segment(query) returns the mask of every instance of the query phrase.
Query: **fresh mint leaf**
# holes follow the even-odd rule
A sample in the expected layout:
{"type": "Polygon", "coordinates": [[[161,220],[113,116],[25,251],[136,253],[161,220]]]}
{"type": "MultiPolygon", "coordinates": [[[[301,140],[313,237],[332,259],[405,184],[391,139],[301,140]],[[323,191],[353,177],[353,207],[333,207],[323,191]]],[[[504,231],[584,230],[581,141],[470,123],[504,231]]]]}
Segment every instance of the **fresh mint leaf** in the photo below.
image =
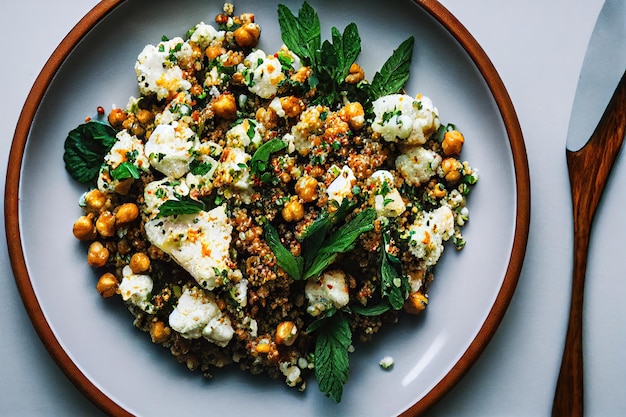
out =
{"type": "Polygon", "coordinates": [[[319,18],[317,14],[311,6],[305,1],[299,11],[297,17],[291,12],[289,8],[282,4],[278,4],[278,20],[281,31],[282,40],[289,49],[302,59],[307,60],[310,64],[314,60],[315,51],[319,50],[321,45],[321,28],[319,18]]]}
{"type": "Polygon", "coordinates": [[[387,248],[390,241],[389,232],[383,234],[383,244],[381,250],[381,289],[383,296],[387,298],[391,307],[395,310],[400,310],[403,306],[410,290],[410,285],[406,277],[401,274],[401,263],[398,258],[388,253],[387,248]]]}
{"type": "Polygon", "coordinates": [[[310,267],[308,267],[304,275],[305,279],[318,275],[331,264],[332,264],[340,253],[344,253],[353,249],[354,245],[361,234],[374,229],[374,221],[376,218],[376,211],[371,207],[362,211],[350,221],[342,226],[327,239],[322,244],[310,267]]]}
{"type": "Polygon", "coordinates": [[[203,162],[199,160],[195,159],[189,163],[189,167],[190,171],[193,175],[202,176],[207,174],[212,169],[213,165],[212,163],[208,162],[203,162]]]}
{"type": "Polygon", "coordinates": [[[295,280],[299,280],[302,279],[303,265],[303,260],[301,256],[296,257],[286,248],[281,243],[277,230],[267,221],[263,226],[266,241],[276,258],[278,265],[285,270],[285,272],[295,280]]]}
{"type": "Polygon", "coordinates": [[[111,126],[99,122],[91,121],[80,125],[69,132],[64,144],[64,152],[63,159],[65,163],[65,168],[72,177],[78,181],[84,183],[95,181],[98,175],[103,162],[104,158],[116,141],[116,132],[111,126]]]}
{"type": "Polygon", "coordinates": [[[195,200],[188,196],[180,196],[178,200],[167,200],[159,206],[159,211],[157,218],[186,214],[195,214],[206,209],[206,205],[201,201],[195,200]]]}
{"type": "Polygon", "coordinates": [[[361,51],[361,41],[357,26],[355,23],[350,23],[344,30],[343,34],[340,34],[336,28],[332,28],[332,32],[333,46],[336,52],[338,65],[335,70],[335,81],[339,84],[343,82],[348,74],[350,68],[355,61],[361,51]]]}
{"type": "Polygon", "coordinates": [[[373,101],[385,95],[397,93],[403,88],[409,77],[409,73],[413,50],[414,42],[414,37],[411,36],[399,45],[397,49],[393,51],[392,55],[383,65],[380,71],[375,74],[369,89],[370,91],[370,99],[373,101]]]}
{"type": "Polygon", "coordinates": [[[336,314],[332,317],[328,318],[318,331],[315,348],[315,375],[321,392],[330,397],[336,402],[340,402],[342,396],[344,384],[348,381],[349,375],[349,364],[348,349],[352,341],[352,336],[349,324],[344,315],[340,314],[336,314]]]}
{"type": "Polygon", "coordinates": [[[252,156],[249,165],[252,173],[260,177],[267,169],[270,157],[272,153],[279,152],[287,146],[285,142],[282,139],[276,138],[264,143],[258,148],[252,156]]]}
{"type": "Polygon", "coordinates": [[[133,164],[129,162],[123,162],[117,166],[111,173],[111,177],[115,180],[122,180],[131,178],[136,179],[140,179],[140,174],[138,168],[133,164]]]}
{"type": "Polygon", "coordinates": [[[354,313],[364,316],[378,316],[390,310],[392,308],[388,303],[384,302],[382,303],[370,306],[364,306],[356,304],[350,307],[350,310],[354,313]]]}

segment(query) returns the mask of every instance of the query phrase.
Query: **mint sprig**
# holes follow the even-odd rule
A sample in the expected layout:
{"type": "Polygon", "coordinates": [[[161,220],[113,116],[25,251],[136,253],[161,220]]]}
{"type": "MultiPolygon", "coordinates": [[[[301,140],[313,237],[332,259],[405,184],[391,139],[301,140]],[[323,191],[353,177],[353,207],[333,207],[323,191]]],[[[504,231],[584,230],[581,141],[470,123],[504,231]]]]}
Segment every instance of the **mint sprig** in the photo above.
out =
{"type": "Polygon", "coordinates": [[[389,59],[383,65],[380,71],[376,73],[368,89],[370,98],[373,101],[385,95],[397,93],[403,88],[408,79],[414,44],[414,37],[411,36],[399,45],[393,52],[389,59]]]}
{"type": "Polygon", "coordinates": [[[313,240],[308,243],[306,237],[303,242],[304,249],[304,256],[294,256],[281,242],[277,231],[268,221],[263,225],[266,241],[276,258],[277,264],[295,280],[303,280],[319,275],[330,265],[334,262],[339,254],[352,250],[357,240],[361,234],[373,229],[376,212],[373,208],[367,208],[362,211],[350,221],[342,226],[328,237],[326,235],[332,225],[331,217],[326,218],[316,226],[316,231],[308,237],[313,240]]]}
{"type": "Polygon", "coordinates": [[[342,396],[344,384],[348,381],[349,375],[349,364],[348,349],[352,342],[352,335],[348,321],[343,314],[337,314],[325,320],[323,325],[318,330],[315,347],[315,375],[321,392],[330,397],[336,402],[340,402],[342,396]]]}

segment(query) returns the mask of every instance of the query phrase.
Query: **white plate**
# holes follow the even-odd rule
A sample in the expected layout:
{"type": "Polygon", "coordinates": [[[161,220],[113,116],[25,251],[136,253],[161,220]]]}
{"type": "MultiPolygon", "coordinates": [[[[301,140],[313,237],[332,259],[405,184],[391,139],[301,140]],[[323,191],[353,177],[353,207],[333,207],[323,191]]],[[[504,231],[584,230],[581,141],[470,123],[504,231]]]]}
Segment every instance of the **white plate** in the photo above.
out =
{"type": "MultiPolygon", "coordinates": [[[[457,254],[450,246],[437,269],[426,314],[416,317],[403,317],[400,324],[383,332],[368,345],[358,344],[351,358],[351,374],[340,405],[323,396],[312,381],[304,394],[288,389],[281,383],[228,368],[214,373],[214,379],[205,381],[199,373],[191,373],[132,326],[132,317],[119,301],[103,300],[94,289],[96,277],[85,261],[86,248],[73,238],[70,227],[81,212],[76,203],[85,188],[71,180],[62,166],[63,143],[67,132],[96,111],[97,106],[126,105],[129,96],[137,94],[133,64],[145,44],[183,34],[198,21],[212,22],[222,5],[204,0],[169,1],[161,0],[106,0],[89,13],[60,45],[37,79],[18,124],[10,157],[5,199],[9,249],[18,287],[38,333],[55,360],[73,382],[96,404],[113,415],[266,415],[389,416],[422,412],[439,399],[458,381],[475,360],[493,335],[515,289],[525,250],[529,219],[529,176],[523,140],[512,104],[493,66],[475,40],[451,14],[435,1],[390,0],[366,4],[356,0],[311,2],[321,17],[323,38],[329,38],[331,25],[342,29],[353,20],[359,27],[363,47],[359,60],[370,79],[397,45],[412,34],[416,40],[408,93],[428,95],[439,109],[442,122],[456,124],[466,137],[464,156],[480,173],[480,180],[469,199],[471,219],[465,229],[467,247],[457,254]],[[381,371],[378,361],[387,354],[396,360],[391,371],[381,371]]],[[[235,3],[237,12],[252,11],[262,28],[261,49],[276,51],[280,45],[275,2],[256,3],[242,0],[235,3]]],[[[283,1],[294,11],[302,3],[283,1]]]]}

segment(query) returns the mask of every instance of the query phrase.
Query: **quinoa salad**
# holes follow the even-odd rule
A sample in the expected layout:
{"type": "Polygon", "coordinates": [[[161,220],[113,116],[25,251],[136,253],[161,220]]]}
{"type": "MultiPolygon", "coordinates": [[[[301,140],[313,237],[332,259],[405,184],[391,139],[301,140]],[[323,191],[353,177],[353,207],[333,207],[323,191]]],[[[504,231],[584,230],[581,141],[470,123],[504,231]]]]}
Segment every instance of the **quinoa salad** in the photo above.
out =
{"type": "MultiPolygon", "coordinates": [[[[470,216],[465,200],[478,179],[477,171],[460,157],[465,138],[453,123],[441,121],[437,107],[426,95],[405,92],[415,40],[410,37],[389,53],[380,70],[367,79],[357,60],[362,42],[354,22],[323,40],[316,11],[305,1],[298,11],[279,4],[276,23],[280,26],[283,45],[277,52],[257,49],[262,28],[252,12],[237,13],[228,2],[210,25],[200,21],[185,34],[160,39],[140,50],[134,67],[139,89],[124,108],[97,109],[97,114],[70,131],[64,145],[64,159],[69,175],[86,186],[79,203],[82,213],[73,226],[73,235],[86,246],[86,262],[96,270],[96,289],[103,298],[120,297],[131,312],[134,326],[148,334],[154,344],[167,348],[177,361],[209,378],[214,369],[228,366],[282,380],[288,386],[302,391],[313,377],[322,393],[339,403],[349,376],[349,356],[356,348],[399,320],[412,320],[426,308],[436,266],[445,248],[461,250],[466,245],[461,230],[470,216]]],[[[381,353],[381,369],[391,369],[394,359],[381,353]]]]}

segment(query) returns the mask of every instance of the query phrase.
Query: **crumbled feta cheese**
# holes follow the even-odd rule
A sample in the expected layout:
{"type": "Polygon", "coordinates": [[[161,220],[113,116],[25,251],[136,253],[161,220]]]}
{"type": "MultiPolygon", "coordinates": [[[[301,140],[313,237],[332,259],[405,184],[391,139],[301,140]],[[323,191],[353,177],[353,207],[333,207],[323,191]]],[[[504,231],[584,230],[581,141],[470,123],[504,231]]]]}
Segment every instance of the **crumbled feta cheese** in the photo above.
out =
{"type": "Polygon", "coordinates": [[[221,182],[227,187],[224,191],[224,196],[229,197],[235,193],[238,193],[246,201],[253,190],[251,182],[250,169],[247,164],[251,157],[243,148],[231,147],[225,148],[223,157],[217,169],[216,176],[219,177],[221,182]]]}
{"type": "MultiPolygon", "coordinates": [[[[349,198],[352,194],[352,189],[356,182],[356,178],[350,167],[346,165],[339,172],[336,178],[331,182],[327,188],[327,193],[330,200],[334,200],[341,204],[344,198],[349,198]]],[[[330,170],[337,170],[337,166],[333,166],[330,170]]]]}
{"type": "Polygon", "coordinates": [[[105,192],[113,192],[121,181],[115,179],[111,176],[111,172],[121,164],[125,162],[131,163],[140,171],[147,171],[150,165],[148,160],[145,156],[144,146],[141,140],[135,136],[130,134],[127,130],[122,130],[115,135],[117,140],[104,158],[105,164],[100,171],[97,182],[98,190],[105,192]]]}
{"type": "Polygon", "coordinates": [[[293,126],[291,130],[291,135],[293,135],[293,143],[295,148],[299,153],[304,154],[312,147],[311,135],[322,128],[323,122],[321,119],[322,107],[309,107],[301,113],[298,123],[293,126]]]}
{"type": "Polygon", "coordinates": [[[209,211],[201,211],[196,214],[184,214],[151,220],[145,224],[145,229],[148,240],[153,244],[168,254],[194,278],[203,288],[211,290],[215,288],[217,276],[228,269],[232,227],[225,211],[225,206],[221,205],[209,211]]]}
{"type": "Polygon", "coordinates": [[[280,370],[286,378],[285,381],[288,386],[293,387],[298,383],[302,381],[301,376],[301,370],[298,366],[289,364],[288,362],[283,362],[280,366],[280,370]]]}
{"type": "Polygon", "coordinates": [[[128,265],[123,268],[122,273],[123,277],[118,289],[123,300],[132,303],[146,312],[151,313],[155,307],[150,302],[151,293],[153,288],[153,282],[150,276],[139,274],[134,274],[128,265]]]}
{"type": "Polygon", "coordinates": [[[179,333],[184,337],[188,339],[197,339],[203,336],[208,340],[220,346],[226,346],[232,338],[234,332],[228,317],[223,315],[216,302],[213,294],[196,287],[185,287],[180,297],[176,306],[171,313],[168,321],[171,328],[179,333]]]}
{"type": "Polygon", "coordinates": [[[181,60],[186,60],[190,59],[193,53],[191,46],[180,37],[176,37],[170,40],[161,42],[156,46],[147,44],[138,57],[135,66],[139,89],[142,95],[150,95],[154,93],[159,100],[170,97],[181,91],[188,90],[191,88],[191,83],[184,78],[182,69],[175,63],[181,60]]]}
{"type": "Polygon", "coordinates": [[[392,368],[394,364],[394,359],[390,356],[384,356],[379,362],[380,367],[386,370],[392,368]]]}
{"type": "Polygon", "coordinates": [[[286,116],[286,114],[283,108],[279,97],[274,97],[274,98],[270,103],[268,107],[274,111],[277,115],[277,116],[282,118],[286,116]]]}
{"type": "Polygon", "coordinates": [[[151,165],[157,170],[169,177],[174,179],[179,178],[186,174],[189,170],[189,164],[193,158],[191,151],[195,142],[193,139],[196,133],[184,123],[175,122],[171,124],[163,124],[159,125],[155,128],[145,146],[145,152],[148,156],[151,165]]]}
{"type": "Polygon", "coordinates": [[[329,308],[333,307],[338,309],[347,305],[349,301],[348,287],[345,273],[340,270],[325,271],[319,279],[313,278],[309,279],[305,287],[305,294],[309,303],[306,311],[313,316],[318,316],[329,308]]]}
{"type": "Polygon", "coordinates": [[[398,156],[395,162],[396,168],[403,177],[406,183],[411,185],[418,186],[428,181],[431,177],[435,175],[436,171],[442,160],[441,156],[435,152],[424,148],[420,146],[415,146],[409,148],[406,152],[398,156]]]}
{"type": "Polygon", "coordinates": [[[368,184],[372,189],[375,195],[374,202],[374,207],[378,215],[378,216],[389,217],[396,217],[400,215],[406,210],[406,206],[399,191],[395,186],[395,180],[393,175],[391,172],[384,170],[379,170],[374,172],[368,180],[368,184]]]}
{"type": "Polygon", "coordinates": [[[259,49],[254,51],[247,56],[242,64],[239,64],[238,69],[241,73],[251,72],[251,78],[247,83],[249,91],[259,96],[259,97],[268,99],[276,95],[278,89],[278,85],[285,77],[281,70],[281,64],[279,60],[272,55],[266,55],[264,51],[259,49]]]}
{"type": "Polygon", "coordinates": [[[423,260],[426,266],[435,265],[444,250],[443,242],[448,240],[454,233],[454,215],[451,209],[446,206],[442,206],[430,212],[423,212],[416,218],[415,222],[408,227],[405,238],[409,238],[409,251],[417,258],[423,260]]]}
{"type": "Polygon", "coordinates": [[[175,195],[188,195],[190,190],[185,181],[173,181],[168,178],[164,178],[164,179],[151,182],[152,183],[147,184],[144,190],[144,197],[145,211],[150,218],[154,218],[159,212],[158,207],[164,202],[171,199],[176,199],[175,195]]]}
{"type": "Polygon", "coordinates": [[[258,147],[263,141],[262,133],[263,129],[263,125],[253,120],[246,118],[226,132],[226,136],[227,146],[234,147],[249,147],[252,143],[254,148],[258,147]]]}
{"type": "Polygon", "coordinates": [[[213,44],[221,44],[224,40],[225,35],[225,31],[220,31],[216,30],[213,26],[200,22],[190,32],[189,40],[197,44],[203,50],[213,44]]]}
{"type": "Polygon", "coordinates": [[[429,136],[439,128],[440,124],[437,110],[428,97],[423,96],[416,98],[403,94],[391,94],[377,99],[373,103],[375,118],[372,124],[372,128],[375,132],[380,133],[387,142],[398,142],[409,145],[417,145],[424,144],[429,136]]]}

